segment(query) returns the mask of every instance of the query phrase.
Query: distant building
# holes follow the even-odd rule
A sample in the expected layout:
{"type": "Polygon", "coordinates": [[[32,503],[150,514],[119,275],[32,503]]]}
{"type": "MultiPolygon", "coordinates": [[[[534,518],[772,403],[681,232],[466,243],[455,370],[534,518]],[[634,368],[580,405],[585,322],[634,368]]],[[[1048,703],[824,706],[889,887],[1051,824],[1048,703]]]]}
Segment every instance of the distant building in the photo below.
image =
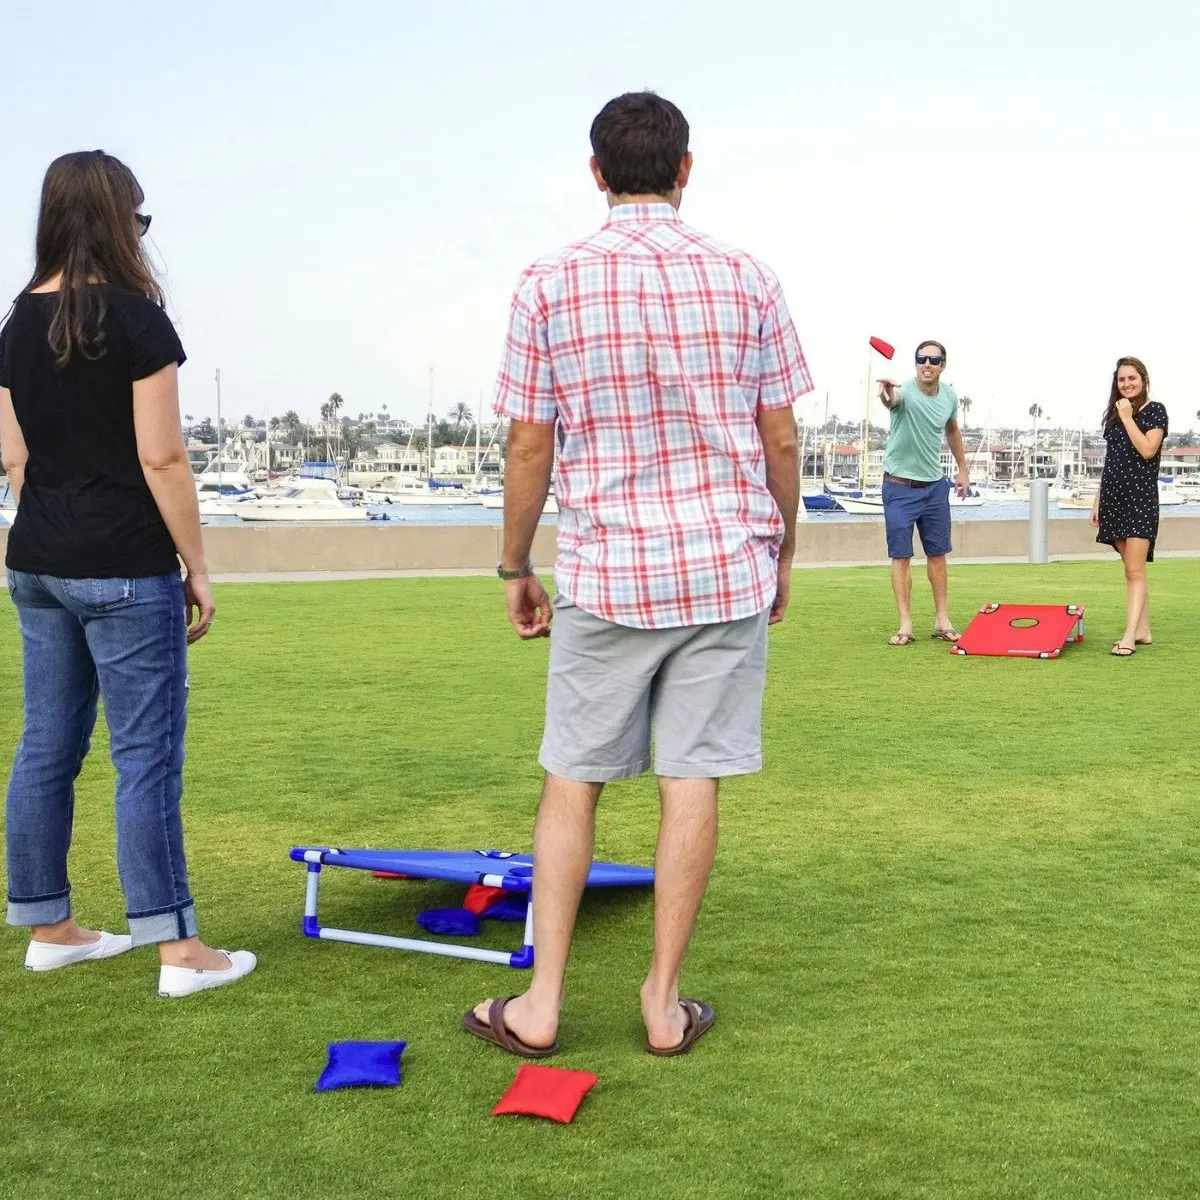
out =
{"type": "Polygon", "coordinates": [[[1164,450],[1160,463],[1160,475],[1169,475],[1176,479],[1200,479],[1200,447],[1187,446],[1164,450]]]}
{"type": "Polygon", "coordinates": [[[415,428],[411,421],[381,414],[374,419],[374,425],[377,432],[386,436],[393,436],[405,439],[410,438],[415,428]]]}
{"type": "Polygon", "coordinates": [[[351,460],[349,467],[352,472],[380,476],[404,474],[422,474],[426,466],[425,456],[410,447],[389,441],[380,445],[373,450],[363,453],[351,460]]]}
{"type": "Polygon", "coordinates": [[[436,475],[450,475],[470,473],[472,469],[471,461],[474,457],[473,449],[469,454],[465,448],[455,445],[447,445],[435,448],[433,470],[436,475]]]}

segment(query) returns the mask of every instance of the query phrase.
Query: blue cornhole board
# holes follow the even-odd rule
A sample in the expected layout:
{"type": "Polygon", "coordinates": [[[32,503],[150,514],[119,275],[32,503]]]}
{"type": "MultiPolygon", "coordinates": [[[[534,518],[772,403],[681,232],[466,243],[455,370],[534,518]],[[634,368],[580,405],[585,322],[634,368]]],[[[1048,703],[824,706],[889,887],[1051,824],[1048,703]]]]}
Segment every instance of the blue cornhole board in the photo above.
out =
{"type": "MultiPolygon", "coordinates": [[[[373,872],[382,871],[419,878],[499,888],[515,892],[531,891],[534,863],[530,856],[499,851],[355,850],[297,846],[290,851],[291,860],[307,865],[307,881],[303,926],[306,937],[429,953],[525,968],[533,966],[533,905],[528,905],[522,947],[513,953],[420,939],[406,938],[321,926],[317,911],[320,874],[324,867],[343,867],[373,872]]],[[[653,869],[594,861],[587,877],[587,887],[629,887],[654,885],[653,869]]]]}

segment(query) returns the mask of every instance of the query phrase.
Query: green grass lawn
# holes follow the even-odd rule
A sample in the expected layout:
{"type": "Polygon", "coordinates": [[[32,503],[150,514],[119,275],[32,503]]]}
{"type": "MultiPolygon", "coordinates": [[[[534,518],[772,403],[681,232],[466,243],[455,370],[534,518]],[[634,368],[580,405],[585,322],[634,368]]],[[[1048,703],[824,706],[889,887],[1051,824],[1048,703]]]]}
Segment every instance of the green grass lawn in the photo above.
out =
{"type": "MultiPolygon", "coordinates": [[[[559,1066],[597,1071],[601,1080],[571,1127],[488,1115],[519,1064],[459,1032],[460,1013],[482,997],[523,985],[508,968],[302,939],[303,870],[286,859],[291,844],[527,848],[536,798],[546,644],[521,645],[504,624],[497,584],[471,579],[222,587],[215,633],[194,651],[185,822],[202,935],[217,945],[257,950],[261,968],[247,983],[180,1002],[158,1000],[152,950],[44,976],[22,972],[23,934],[0,935],[0,1195],[18,1197],[576,1196],[581,1197],[1194,1197],[1200,1193],[1200,852],[1195,711],[1200,668],[1200,562],[1167,560],[1151,568],[1156,645],[1120,662],[1106,653],[1123,626],[1123,587],[1116,558],[1110,563],[957,568],[951,578],[957,620],[989,600],[1086,603],[1089,639],[1054,662],[958,658],[924,637],[932,623],[927,589],[917,589],[918,645],[895,650],[884,643],[896,626],[883,570],[799,571],[788,621],[774,631],[766,716],[767,770],[724,788],[721,851],[684,982],[718,1009],[718,1026],[691,1056],[661,1061],[642,1053],[637,991],[649,948],[650,895],[613,893],[586,900],[571,968],[559,1066]],[[407,1038],[401,1089],[313,1094],[329,1040],[407,1038]]],[[[110,770],[100,737],[79,786],[72,878],[81,921],[123,929],[114,862],[110,770]]],[[[411,935],[418,908],[457,902],[461,889],[327,871],[322,910],[326,921],[411,935]]],[[[653,785],[645,780],[611,787],[600,804],[598,856],[647,864],[657,827],[653,785]]],[[[0,746],[7,757],[19,733],[19,647],[12,607],[0,602],[0,746]]]]}

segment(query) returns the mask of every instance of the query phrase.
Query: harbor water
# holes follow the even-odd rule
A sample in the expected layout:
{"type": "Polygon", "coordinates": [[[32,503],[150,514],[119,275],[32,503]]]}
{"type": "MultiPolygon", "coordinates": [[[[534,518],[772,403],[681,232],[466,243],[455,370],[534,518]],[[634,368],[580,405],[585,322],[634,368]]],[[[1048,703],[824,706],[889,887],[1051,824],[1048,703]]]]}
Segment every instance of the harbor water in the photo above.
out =
{"type": "MultiPolygon", "coordinates": [[[[368,507],[369,521],[334,522],[322,521],[322,525],[334,524],[377,525],[381,527],[398,523],[419,526],[501,526],[503,519],[503,511],[475,505],[452,506],[374,505],[368,507]]],[[[1029,520],[1029,505],[1026,500],[992,503],[970,507],[953,507],[952,522],[1000,520],[1029,520]]],[[[807,513],[808,522],[882,522],[882,514],[851,515],[841,511],[807,513]]],[[[1163,520],[1200,516],[1200,504],[1163,505],[1160,513],[1163,520]]],[[[1088,509],[1060,509],[1052,502],[1049,509],[1049,519],[1088,520],[1088,509]]],[[[236,516],[212,516],[204,518],[207,526],[232,525],[258,525],[258,522],[244,522],[236,516]]],[[[541,524],[556,525],[554,514],[541,517],[541,524]]]]}

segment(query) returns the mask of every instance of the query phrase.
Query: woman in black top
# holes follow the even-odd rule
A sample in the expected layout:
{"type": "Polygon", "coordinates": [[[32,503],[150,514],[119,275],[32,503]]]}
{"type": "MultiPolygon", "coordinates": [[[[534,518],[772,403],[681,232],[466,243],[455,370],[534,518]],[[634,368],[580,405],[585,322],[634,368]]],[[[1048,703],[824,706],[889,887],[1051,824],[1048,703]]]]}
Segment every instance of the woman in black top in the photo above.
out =
{"type": "Polygon", "coordinates": [[[7,792],[8,923],[32,928],[25,966],[39,972],[118,954],[138,944],[159,944],[159,994],[177,997],[242,978],[256,965],[252,953],[213,951],[198,939],[184,856],[180,811],[187,688],[187,644],[205,636],[215,613],[202,544],[195,487],[179,421],[177,371],[185,359],[140,239],[150,224],[136,179],[125,165],[101,151],[67,154],[50,165],[43,186],[37,231],[35,273],[0,332],[0,454],[19,508],[6,545],[7,584],[20,619],[24,665],[24,725],[7,792]],[[103,696],[116,775],[117,866],[126,900],[130,936],[85,930],[74,924],[67,871],[76,778],[86,756],[99,696],[103,696]]]}
{"type": "Polygon", "coordinates": [[[1133,655],[1138,644],[1151,644],[1146,563],[1152,561],[1159,520],[1158,475],[1162,444],[1168,430],[1168,416],[1163,404],[1150,400],[1148,374],[1143,362],[1133,357],[1121,357],[1114,372],[1109,402],[1104,416],[1103,429],[1107,450],[1100,488],[1092,510],[1091,523],[1098,528],[1097,542],[1113,545],[1123,560],[1127,585],[1127,623],[1124,633],[1110,653],[1121,658],[1133,655]]]}

